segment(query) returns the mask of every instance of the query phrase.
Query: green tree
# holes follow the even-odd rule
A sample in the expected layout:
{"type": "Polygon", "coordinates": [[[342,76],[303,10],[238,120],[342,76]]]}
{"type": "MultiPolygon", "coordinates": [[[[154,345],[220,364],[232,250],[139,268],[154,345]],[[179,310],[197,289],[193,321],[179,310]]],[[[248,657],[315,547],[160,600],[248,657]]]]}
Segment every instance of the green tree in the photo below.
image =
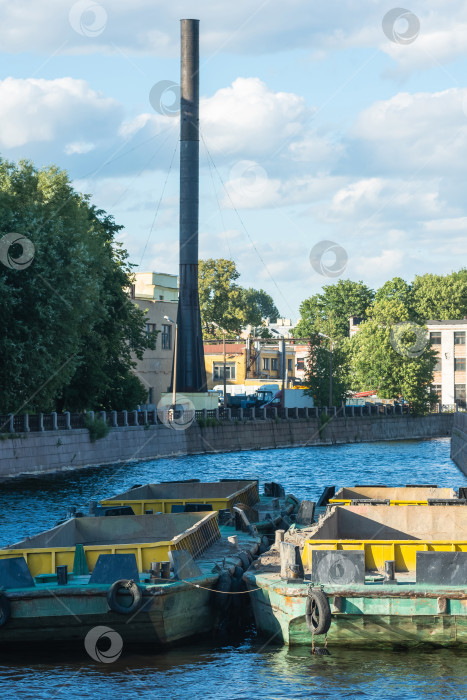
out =
{"type": "Polygon", "coordinates": [[[211,324],[215,323],[233,334],[238,334],[247,324],[259,328],[265,313],[279,314],[271,297],[264,290],[245,289],[236,283],[240,275],[233,261],[221,258],[215,259],[199,260],[199,294],[202,325],[205,336],[213,335],[217,337],[222,334],[211,324]]]}
{"type": "Polygon", "coordinates": [[[5,245],[0,266],[0,316],[2,327],[0,349],[3,359],[0,368],[0,413],[30,410],[49,411],[55,408],[114,408],[113,397],[127,384],[135,395],[135,385],[131,373],[131,349],[138,356],[155,341],[144,332],[144,314],[131,303],[124,290],[131,282],[131,271],[126,254],[114,241],[119,228],[110,217],[90,204],[89,198],[74,191],[66,173],[53,166],[39,171],[30,162],[11,163],[0,160],[0,238],[13,231],[27,237],[34,247],[34,256],[29,265],[19,269],[16,264],[24,248],[14,245],[7,251],[10,256],[5,265],[5,245]]]}
{"type": "Polygon", "coordinates": [[[321,293],[316,294],[303,301],[300,307],[301,319],[294,331],[295,337],[308,337],[314,332],[322,331],[334,339],[349,337],[349,318],[353,315],[365,318],[367,310],[374,298],[374,291],[361,282],[354,282],[350,280],[340,280],[335,284],[324,286],[321,293]]]}
{"type": "Polygon", "coordinates": [[[321,407],[330,405],[330,374],[332,370],[332,406],[339,406],[344,402],[351,387],[349,357],[349,339],[344,338],[337,343],[333,343],[331,356],[331,345],[329,339],[323,338],[315,332],[310,336],[310,349],[307,362],[307,367],[305,379],[307,387],[306,393],[313,396],[315,405],[321,407]]]}
{"type": "Polygon", "coordinates": [[[352,377],[353,388],[360,391],[375,390],[380,398],[391,399],[402,398],[410,403],[414,412],[422,414],[426,413],[428,403],[434,403],[436,398],[430,391],[430,385],[433,380],[433,371],[437,360],[436,353],[429,347],[427,330],[425,326],[410,320],[410,313],[401,301],[394,300],[377,302],[373,305],[370,317],[362,323],[359,330],[350,341],[352,377]]]}
{"type": "Polygon", "coordinates": [[[413,311],[412,286],[400,277],[396,277],[384,283],[377,291],[375,297],[376,302],[385,301],[383,300],[390,301],[394,300],[399,301],[412,313],[413,311]]]}
{"type": "Polygon", "coordinates": [[[271,323],[276,323],[276,322],[280,315],[272,297],[268,293],[261,289],[257,290],[253,288],[243,289],[243,297],[245,305],[249,308],[254,309],[259,308],[263,320],[264,319],[269,319],[271,323]]]}
{"type": "Polygon", "coordinates": [[[460,319],[467,315],[467,269],[462,269],[447,275],[427,274],[415,277],[412,287],[413,302],[415,311],[418,316],[426,320],[433,319],[443,320],[460,319]]]}

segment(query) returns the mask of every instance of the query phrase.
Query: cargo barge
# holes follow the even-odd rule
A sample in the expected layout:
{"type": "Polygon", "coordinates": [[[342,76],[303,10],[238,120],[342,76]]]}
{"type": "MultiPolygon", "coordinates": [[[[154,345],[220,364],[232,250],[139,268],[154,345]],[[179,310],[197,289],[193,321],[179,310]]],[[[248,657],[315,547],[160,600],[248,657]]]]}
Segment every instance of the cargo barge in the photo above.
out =
{"type": "Polygon", "coordinates": [[[261,557],[243,576],[250,593],[257,627],[261,634],[279,643],[313,645],[325,640],[329,647],[340,645],[362,647],[464,646],[467,641],[467,506],[460,504],[455,506],[430,507],[414,505],[393,507],[386,505],[335,506],[312,528],[291,528],[283,541],[261,557]]]}
{"type": "MultiPolygon", "coordinates": [[[[123,644],[149,644],[157,648],[215,632],[224,621],[234,597],[229,594],[245,591],[242,575],[256,557],[269,548],[270,539],[259,532],[247,517],[250,507],[235,500],[225,524],[219,525],[219,511],[131,514],[116,514],[114,508],[102,508],[102,514],[69,518],[50,530],[0,549],[0,646],[83,643],[89,631],[99,626],[104,626],[119,634],[123,644]]],[[[260,499],[265,516],[269,504],[272,522],[285,499],[270,497],[260,499]]],[[[243,497],[257,490],[257,482],[248,482],[243,497]]],[[[227,489],[235,493],[236,485],[227,489]]]]}

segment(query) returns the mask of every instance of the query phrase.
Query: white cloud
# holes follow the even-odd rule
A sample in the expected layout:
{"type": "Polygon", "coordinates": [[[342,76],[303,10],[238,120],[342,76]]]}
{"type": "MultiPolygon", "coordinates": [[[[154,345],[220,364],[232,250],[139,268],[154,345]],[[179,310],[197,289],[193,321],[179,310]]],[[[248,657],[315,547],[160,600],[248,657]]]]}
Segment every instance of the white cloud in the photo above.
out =
{"type": "MultiPolygon", "coordinates": [[[[300,48],[307,50],[318,60],[328,53],[354,47],[379,49],[389,56],[402,74],[418,69],[446,63],[466,54],[467,8],[464,0],[449,0],[449,10],[438,0],[412,0],[410,9],[419,19],[421,31],[413,43],[402,45],[388,39],[382,28],[383,16],[394,6],[372,0],[329,0],[325,3],[312,3],[308,0],[296,0],[288,4],[280,0],[238,0],[234,3],[221,5],[214,0],[203,0],[195,9],[201,23],[202,54],[208,58],[220,51],[251,54],[274,53],[300,48]]],[[[193,0],[177,0],[169,4],[147,0],[125,0],[64,2],[60,0],[24,0],[20,3],[13,3],[9,0],[0,0],[1,15],[0,40],[3,50],[12,52],[31,51],[66,53],[105,53],[114,55],[118,52],[164,56],[176,56],[179,50],[179,18],[193,16],[193,0]]]]}
{"type": "Polygon", "coordinates": [[[114,130],[122,116],[122,108],[114,99],[106,97],[92,90],[85,81],[68,78],[62,78],[54,80],[34,79],[17,79],[9,77],[0,82],[0,144],[3,149],[15,149],[34,142],[45,143],[65,141],[69,153],[86,153],[93,149],[89,140],[89,133],[92,132],[93,139],[107,140],[108,132],[114,130]]]}
{"type": "Polygon", "coordinates": [[[359,277],[363,276],[386,280],[397,275],[397,272],[402,269],[406,254],[402,249],[383,249],[379,255],[369,256],[361,255],[351,258],[351,270],[359,277]]]}
{"type": "Polygon", "coordinates": [[[467,89],[453,88],[441,92],[429,93],[399,93],[388,100],[375,102],[360,114],[349,135],[355,140],[353,145],[361,160],[365,159],[369,165],[390,172],[409,172],[419,177],[446,175],[467,171],[467,89]]]}
{"type": "Polygon", "coordinates": [[[80,141],[78,142],[71,142],[65,146],[65,155],[81,154],[85,154],[90,152],[95,149],[95,144],[87,142],[80,141]]]}
{"type": "Polygon", "coordinates": [[[301,133],[307,113],[304,98],[292,93],[274,92],[268,88],[266,84],[257,78],[237,78],[230,87],[218,90],[212,97],[202,100],[200,106],[200,120],[208,147],[214,151],[226,155],[247,153],[252,156],[261,156],[270,155],[273,150],[282,148],[287,141],[301,133]]]}
{"type": "Polygon", "coordinates": [[[439,233],[440,231],[449,232],[467,232],[467,216],[461,216],[461,217],[438,219],[433,219],[423,223],[425,231],[439,233]]]}
{"type": "Polygon", "coordinates": [[[434,216],[438,217],[446,204],[440,200],[437,183],[428,181],[407,181],[397,178],[392,179],[384,178],[369,178],[354,181],[337,191],[332,200],[330,206],[323,206],[319,212],[323,220],[336,223],[341,222],[352,223],[362,234],[382,225],[387,228],[388,222],[399,226],[403,225],[408,226],[412,225],[414,221],[428,219],[434,216]]]}
{"type": "Polygon", "coordinates": [[[290,144],[289,149],[290,156],[293,161],[305,163],[311,166],[319,166],[323,167],[328,171],[337,163],[339,159],[344,153],[345,148],[343,144],[332,140],[325,134],[321,136],[313,131],[305,134],[304,138],[299,139],[290,144]]]}

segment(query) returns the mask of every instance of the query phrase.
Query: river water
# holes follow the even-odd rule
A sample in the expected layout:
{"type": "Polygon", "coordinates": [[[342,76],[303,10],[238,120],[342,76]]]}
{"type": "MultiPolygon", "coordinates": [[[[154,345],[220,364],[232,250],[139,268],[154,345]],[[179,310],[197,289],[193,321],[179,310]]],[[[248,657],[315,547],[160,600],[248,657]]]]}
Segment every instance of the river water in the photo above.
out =
{"type": "MultiPolygon", "coordinates": [[[[444,650],[400,652],[331,650],[331,656],[312,656],[308,648],[285,648],[264,643],[251,628],[239,639],[204,641],[157,654],[123,654],[117,662],[104,664],[91,660],[85,653],[42,649],[31,654],[3,653],[0,664],[0,694],[2,698],[210,698],[278,700],[284,698],[467,698],[467,652],[444,650]]],[[[422,483],[456,487],[467,484],[467,480],[449,458],[450,441],[446,439],[422,441],[404,441],[321,447],[298,448],[180,457],[15,481],[0,487],[0,544],[11,543],[54,525],[71,505],[87,509],[87,502],[123,491],[136,483],[193,478],[207,481],[222,478],[257,478],[261,481],[278,480],[298,497],[315,499],[325,485],[351,485],[357,483],[396,485],[422,483]]]]}

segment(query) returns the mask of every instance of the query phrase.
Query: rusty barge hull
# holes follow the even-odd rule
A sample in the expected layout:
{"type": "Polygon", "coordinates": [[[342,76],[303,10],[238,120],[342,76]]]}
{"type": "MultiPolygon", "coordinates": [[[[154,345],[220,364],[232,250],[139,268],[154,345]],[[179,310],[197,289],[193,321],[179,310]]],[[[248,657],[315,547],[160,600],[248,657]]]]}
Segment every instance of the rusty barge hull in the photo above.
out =
{"type": "MultiPolygon", "coordinates": [[[[330,605],[332,616],[331,626],[327,634],[328,647],[344,645],[359,648],[386,648],[436,646],[443,647],[462,647],[467,645],[467,592],[464,586],[445,589],[430,587],[421,587],[416,584],[396,585],[375,585],[347,588],[347,589],[325,586],[324,591],[330,605]]],[[[312,645],[312,635],[306,623],[306,603],[309,583],[284,586],[282,582],[272,581],[268,576],[258,576],[251,570],[244,575],[250,594],[256,624],[259,632],[274,643],[291,645],[312,645]]],[[[324,642],[324,636],[314,636],[315,643],[320,647],[324,642]]]]}

